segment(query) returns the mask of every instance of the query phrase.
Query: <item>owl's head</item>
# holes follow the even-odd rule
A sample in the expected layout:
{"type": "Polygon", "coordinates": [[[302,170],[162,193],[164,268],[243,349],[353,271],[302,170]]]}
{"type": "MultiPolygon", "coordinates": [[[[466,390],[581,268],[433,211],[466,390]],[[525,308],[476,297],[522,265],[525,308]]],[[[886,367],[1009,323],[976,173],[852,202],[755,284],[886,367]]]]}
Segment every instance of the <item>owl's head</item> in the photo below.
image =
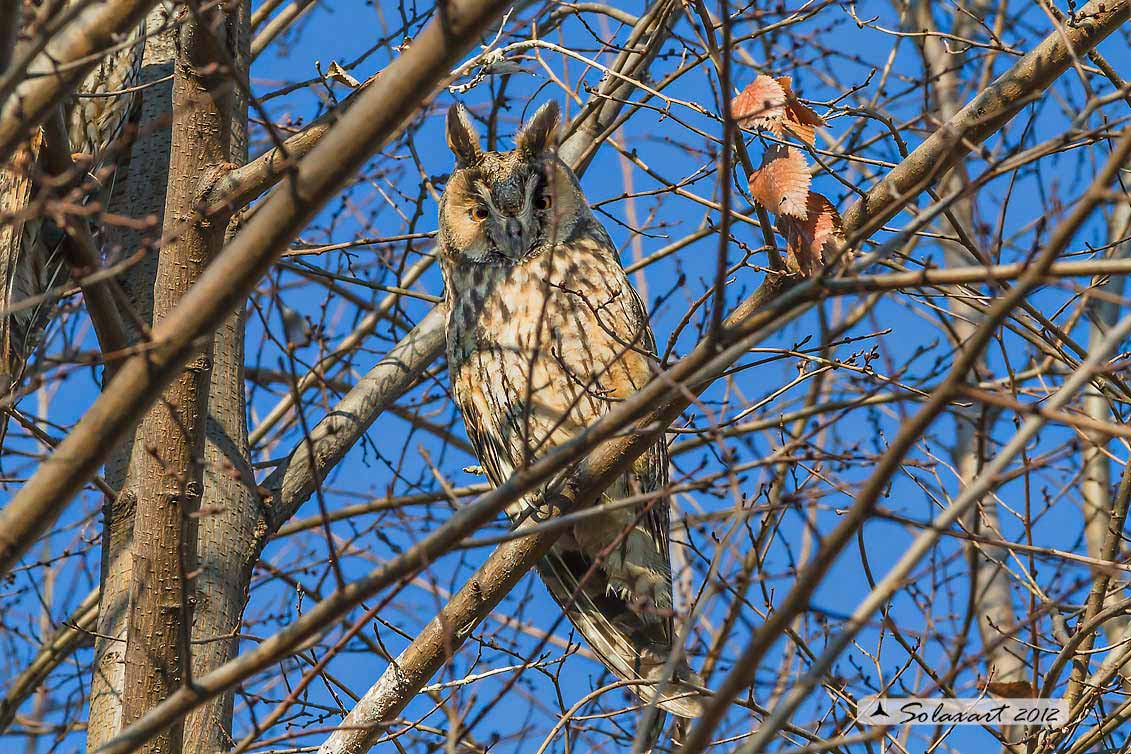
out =
{"type": "Polygon", "coordinates": [[[558,106],[553,100],[542,106],[518,133],[514,150],[507,152],[486,152],[481,149],[479,136],[463,105],[454,105],[447,114],[447,143],[457,160],[440,202],[439,237],[441,251],[451,262],[496,265],[513,265],[569,238],[578,221],[591,215],[575,176],[557,154],[558,106]]]}

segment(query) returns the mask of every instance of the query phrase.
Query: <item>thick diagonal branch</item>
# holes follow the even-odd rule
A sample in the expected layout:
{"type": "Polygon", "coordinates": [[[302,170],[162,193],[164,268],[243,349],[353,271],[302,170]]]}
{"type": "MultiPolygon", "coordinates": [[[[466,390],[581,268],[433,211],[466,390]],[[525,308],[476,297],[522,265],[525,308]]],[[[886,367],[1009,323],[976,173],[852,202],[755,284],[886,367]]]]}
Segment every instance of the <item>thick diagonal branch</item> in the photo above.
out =
{"type": "MultiPolygon", "coordinates": [[[[668,38],[677,5],[672,0],[656,4],[638,21],[630,34],[626,47],[610,68],[622,77],[611,76],[605,79],[569,127],[569,135],[559,149],[559,154],[579,175],[583,175],[595,151],[608,135],[608,129],[621,112],[632,85],[623,79],[641,77],[668,38]]],[[[285,142],[286,150],[271,149],[245,167],[229,172],[210,194],[210,202],[232,206],[241,206],[283,175],[288,165],[295,157],[313,148],[340,113],[335,109],[285,142]]],[[[323,358],[299,379],[296,390],[283,395],[250,434],[250,442],[255,446],[293,408],[295,398],[322,380],[329,369],[354,349],[368,335],[398,298],[389,295],[373,312],[368,313],[336,350],[323,358]]],[[[400,285],[407,288],[429,267],[432,258],[424,258],[406,270],[400,285]]],[[[347,109],[358,95],[354,93],[338,110],[347,109]]],[[[362,86],[368,86],[378,77],[373,77],[362,86]]]]}
{"type": "MultiPolygon", "coordinates": [[[[1110,157],[1068,217],[1058,225],[1022,277],[993,304],[970,338],[963,343],[946,377],[915,415],[906,421],[856,495],[853,503],[834,530],[822,540],[819,551],[801,572],[795,585],[752,637],[705,712],[691,729],[680,754],[697,754],[705,749],[713,732],[733,698],[750,685],[764,656],[793,618],[807,608],[812,593],[847,544],[853,540],[910,449],[954,397],[1002,323],[1037,284],[1088,217],[1102,201],[1107,188],[1131,150],[1131,129],[1126,129],[1110,157]]],[[[805,699],[809,692],[875,611],[890,598],[891,593],[939,536],[979,499],[994,488],[1000,470],[1024,444],[1021,432],[961,494],[916,542],[853,615],[852,620],[832,639],[818,661],[813,663],[802,680],[796,684],[743,750],[759,751],[805,699]]],[[[1095,363],[1083,366],[1046,407],[1059,409],[1078,388],[1073,382],[1087,383],[1095,369],[1095,363]]],[[[1034,432],[1046,419],[1038,416],[1026,422],[1025,432],[1034,432]]]]}

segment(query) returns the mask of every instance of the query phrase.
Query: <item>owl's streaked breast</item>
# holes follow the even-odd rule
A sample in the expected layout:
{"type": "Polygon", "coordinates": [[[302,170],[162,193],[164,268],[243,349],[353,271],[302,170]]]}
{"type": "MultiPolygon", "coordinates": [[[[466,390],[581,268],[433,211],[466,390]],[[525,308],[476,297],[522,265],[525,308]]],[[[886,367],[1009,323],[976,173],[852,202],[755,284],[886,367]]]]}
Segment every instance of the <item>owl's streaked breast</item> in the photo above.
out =
{"type": "Polygon", "coordinates": [[[643,386],[650,379],[653,344],[645,315],[611,247],[601,234],[575,236],[568,246],[558,246],[520,264],[509,266],[470,265],[448,268],[449,300],[448,353],[454,393],[486,470],[494,483],[502,483],[512,472],[595,421],[621,399],[643,386]]]}

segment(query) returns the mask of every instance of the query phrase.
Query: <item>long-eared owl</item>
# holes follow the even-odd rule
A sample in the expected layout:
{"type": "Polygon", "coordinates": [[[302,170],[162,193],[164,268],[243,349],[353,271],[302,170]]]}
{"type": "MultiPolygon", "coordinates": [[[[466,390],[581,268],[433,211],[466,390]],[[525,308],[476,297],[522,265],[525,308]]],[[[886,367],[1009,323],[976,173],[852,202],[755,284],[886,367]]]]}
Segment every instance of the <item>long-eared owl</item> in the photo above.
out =
{"type": "MultiPolygon", "coordinates": [[[[559,110],[552,101],[541,107],[519,134],[513,152],[484,152],[467,112],[458,104],[447,113],[447,139],[457,161],[439,204],[439,245],[448,306],[447,349],[453,392],[464,419],[466,431],[491,482],[496,485],[601,417],[650,380],[656,370],[656,349],[645,306],[628,281],[610,237],[592,213],[573,172],[556,154],[559,110]]],[[[632,687],[646,700],[658,691],[661,707],[681,717],[697,716],[702,702],[678,681],[698,681],[683,661],[676,663],[674,680],[661,676],[675,645],[669,541],[668,456],[662,439],[645,452],[629,471],[610,486],[595,510],[567,531],[538,566],[548,590],[606,666],[621,678],[649,682],[632,687]],[[618,507],[611,504],[631,496],[639,501],[618,507]]],[[[509,506],[507,514],[516,521],[532,513],[538,493],[509,506]]]]}

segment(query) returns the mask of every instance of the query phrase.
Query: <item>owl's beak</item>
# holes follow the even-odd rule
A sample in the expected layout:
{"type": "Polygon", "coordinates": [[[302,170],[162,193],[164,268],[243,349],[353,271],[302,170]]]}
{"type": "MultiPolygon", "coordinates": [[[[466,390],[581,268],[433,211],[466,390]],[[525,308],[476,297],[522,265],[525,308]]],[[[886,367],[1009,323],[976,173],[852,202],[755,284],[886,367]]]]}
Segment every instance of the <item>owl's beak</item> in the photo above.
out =
{"type": "Polygon", "coordinates": [[[523,226],[517,217],[508,217],[505,221],[504,229],[506,252],[509,257],[515,260],[519,260],[526,255],[528,246],[523,226]]]}

